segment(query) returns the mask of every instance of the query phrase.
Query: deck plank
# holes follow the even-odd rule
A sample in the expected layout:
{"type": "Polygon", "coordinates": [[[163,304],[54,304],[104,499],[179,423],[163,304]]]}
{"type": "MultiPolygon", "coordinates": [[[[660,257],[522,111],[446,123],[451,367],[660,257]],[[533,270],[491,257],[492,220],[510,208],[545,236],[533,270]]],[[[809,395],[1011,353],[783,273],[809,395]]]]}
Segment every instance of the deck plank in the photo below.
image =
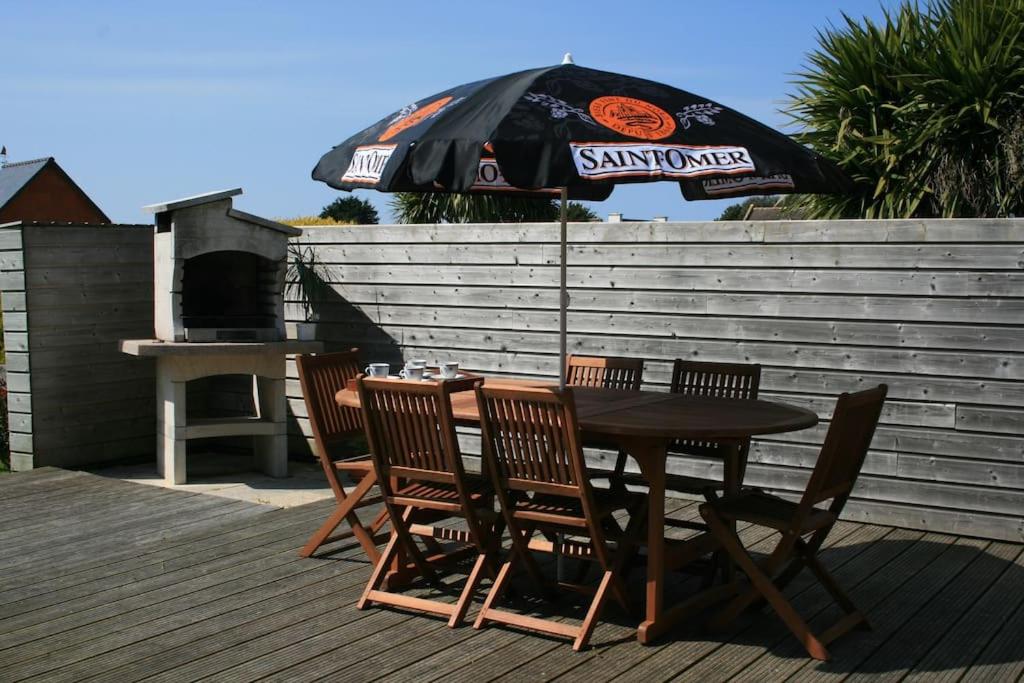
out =
{"type": "MultiPolygon", "coordinates": [[[[771,615],[763,615],[753,624],[739,624],[734,630],[719,637],[704,635],[698,622],[678,631],[670,642],[661,647],[634,653],[627,653],[626,660],[637,659],[628,665],[630,674],[646,678],[669,678],[697,663],[749,652],[749,643],[756,643],[750,656],[755,657],[779,639],[779,628],[771,615]],[[757,629],[768,630],[769,636],[765,642],[756,641],[757,629]]],[[[828,539],[829,545],[821,554],[825,564],[840,573],[852,564],[852,573],[877,559],[864,560],[878,546],[872,543],[892,532],[888,528],[860,527],[845,540],[841,535],[828,539]]],[[[606,667],[583,667],[569,675],[567,680],[611,680],[620,670],[625,673],[627,662],[612,662],[606,667]]],[[[786,592],[800,604],[815,604],[817,587],[808,576],[800,574],[786,592]]],[[[769,550],[770,543],[759,550],[769,550]]],[[[723,669],[729,670],[723,661],[723,669]]]]}
{"type": "Polygon", "coordinates": [[[957,681],[973,663],[984,665],[1001,663],[979,661],[979,656],[989,643],[1000,634],[1007,631],[1018,634],[1019,642],[1024,642],[1024,628],[1012,629],[1009,623],[1015,613],[1024,610],[1024,593],[1019,589],[1024,583],[1024,552],[1020,552],[1012,563],[1008,563],[1000,577],[988,587],[984,595],[974,603],[960,621],[952,624],[944,637],[936,641],[930,641],[930,652],[916,663],[910,673],[904,680],[913,683],[932,681],[937,683],[957,681]]]}
{"type": "MultiPolygon", "coordinates": [[[[830,662],[822,663],[806,659],[795,669],[795,675],[804,680],[843,680],[885,642],[909,619],[938,595],[966,569],[982,557],[990,542],[978,539],[958,538],[951,546],[941,542],[935,544],[941,551],[933,560],[910,577],[888,577],[868,595],[859,595],[855,590],[850,597],[869,614],[873,629],[868,632],[858,632],[831,644],[830,649],[833,658],[830,662]]],[[[841,614],[838,608],[830,607],[811,622],[811,627],[820,630],[824,625],[834,622],[841,614]]]]}
{"type": "Polygon", "coordinates": [[[1024,676],[1024,657],[1021,653],[1021,644],[1024,640],[1024,605],[1020,605],[1016,612],[997,633],[963,676],[962,683],[985,683],[991,681],[1020,681],[1024,676]]]}
{"type": "Polygon", "coordinates": [[[286,515],[289,510],[273,511],[261,517],[261,525],[255,526],[248,522],[238,530],[229,530],[182,545],[169,540],[168,547],[154,546],[151,552],[135,553],[128,557],[101,566],[46,578],[42,577],[36,582],[4,590],[0,595],[0,609],[6,615],[18,614],[30,599],[39,598],[44,601],[34,604],[41,605],[64,599],[82,591],[87,592],[136,580],[150,570],[159,572],[198,564],[204,561],[261,545],[269,540],[275,532],[285,527],[298,525],[305,531],[325,517],[327,513],[302,506],[294,509],[299,513],[286,515]]]}
{"type": "MultiPolygon", "coordinates": [[[[332,500],[284,510],[51,469],[0,476],[0,509],[47,511],[24,527],[28,536],[1,529],[0,577],[0,681],[44,680],[49,683],[223,680],[228,681],[381,680],[508,681],[703,680],[850,679],[1014,680],[1024,675],[1024,596],[1017,589],[1024,574],[1024,546],[841,521],[820,557],[875,623],[875,631],[851,633],[833,645],[833,662],[812,663],[769,610],[743,616],[728,632],[711,636],[700,633],[697,622],[678,628],[652,647],[639,647],[627,618],[611,605],[587,652],[573,653],[565,640],[502,627],[447,629],[441,619],[376,606],[362,612],[353,608],[371,569],[357,544],[347,542],[325,557],[299,558],[296,551],[332,508],[332,500]]],[[[806,571],[787,588],[787,594],[816,629],[839,614],[806,571]]],[[[577,618],[577,600],[535,606],[543,614],[566,620],[577,618]]],[[[773,540],[764,530],[749,526],[740,533],[759,552],[769,550],[773,540]]],[[[696,506],[679,501],[676,516],[692,517],[696,506]]],[[[693,577],[674,586],[676,592],[695,589],[699,581],[693,577]]],[[[634,572],[630,586],[642,585],[642,572],[634,572]]],[[[413,595],[426,595],[432,588],[410,588],[413,595]]]]}
{"type": "MultiPolygon", "coordinates": [[[[884,638],[881,645],[856,666],[856,671],[845,680],[856,682],[874,680],[885,682],[901,680],[913,665],[925,655],[933,642],[955,631],[957,622],[1021,553],[1021,546],[994,542],[987,549],[903,624],[887,633],[882,633],[884,626],[876,626],[880,638],[884,638]]],[[[852,659],[846,658],[846,664],[852,659]]]]}
{"type": "MultiPolygon", "coordinates": [[[[501,658],[493,653],[502,652],[502,648],[525,639],[530,640],[537,637],[533,634],[496,625],[474,633],[474,644],[481,640],[483,647],[472,647],[468,653],[464,649],[452,651],[453,646],[458,647],[463,640],[457,636],[448,637],[444,646],[439,644],[435,653],[397,671],[391,666],[385,679],[397,683],[408,679],[409,675],[425,681],[447,680],[458,669],[462,674],[487,666],[488,658],[501,658]]],[[[682,503],[670,501],[666,503],[666,517],[694,522],[699,517],[697,503],[682,503]]],[[[553,644],[565,644],[560,641],[546,639],[536,641],[536,654],[541,658],[553,644]]],[[[595,642],[601,635],[595,632],[595,642]]]]}

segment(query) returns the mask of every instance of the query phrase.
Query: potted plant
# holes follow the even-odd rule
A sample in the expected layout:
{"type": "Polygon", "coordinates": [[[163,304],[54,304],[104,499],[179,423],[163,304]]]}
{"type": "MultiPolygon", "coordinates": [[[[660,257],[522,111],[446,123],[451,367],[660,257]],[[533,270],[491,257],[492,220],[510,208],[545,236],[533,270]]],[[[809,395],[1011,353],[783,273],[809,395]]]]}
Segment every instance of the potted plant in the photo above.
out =
{"type": "Polygon", "coordinates": [[[294,323],[294,334],[289,329],[289,336],[304,341],[317,339],[317,324],[320,318],[317,308],[324,301],[332,290],[329,283],[329,272],[317,258],[313,248],[290,241],[288,249],[288,266],[285,292],[289,299],[298,299],[302,306],[304,321],[294,323]]]}

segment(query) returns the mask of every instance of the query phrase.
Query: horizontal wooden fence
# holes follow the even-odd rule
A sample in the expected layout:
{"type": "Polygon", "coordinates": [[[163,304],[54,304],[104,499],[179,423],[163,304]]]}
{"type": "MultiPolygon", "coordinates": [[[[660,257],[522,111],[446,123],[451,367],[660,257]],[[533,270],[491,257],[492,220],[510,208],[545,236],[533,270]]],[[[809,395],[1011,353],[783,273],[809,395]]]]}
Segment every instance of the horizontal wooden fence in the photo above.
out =
{"type": "Polygon", "coordinates": [[[152,336],[152,301],[153,291],[152,226],[140,226],[23,224],[0,229],[0,286],[3,302],[4,339],[9,390],[8,405],[11,435],[11,464],[16,470],[51,465],[70,466],[155,452],[155,398],[153,365],[119,353],[118,339],[152,336]]]}
{"type": "MultiPolygon", "coordinates": [[[[570,227],[569,278],[572,298],[568,337],[572,352],[644,357],[646,388],[665,389],[674,357],[763,364],[762,397],[815,409],[824,421],[818,428],[755,441],[747,482],[787,493],[799,491],[812,467],[838,393],[888,383],[891,395],[848,515],[854,519],[1015,540],[1024,539],[1024,220],[886,221],[577,224],[570,227]]],[[[459,360],[464,367],[493,375],[553,378],[557,373],[557,228],[549,224],[308,228],[299,240],[297,252],[312,260],[326,286],[313,294],[319,334],[333,348],[361,346],[368,361],[423,357],[432,361],[459,360]]],[[[293,367],[288,396],[300,430],[309,435],[293,367]]],[[[709,474],[697,463],[676,458],[669,468],[682,473],[709,474]]],[[[469,429],[462,436],[467,453],[478,452],[478,437],[469,429]]],[[[288,314],[296,322],[306,314],[293,295],[288,314]]]]}
{"type": "MultiPolygon", "coordinates": [[[[814,429],[758,440],[752,449],[748,483],[788,493],[799,491],[812,467],[838,392],[889,383],[891,396],[848,515],[854,519],[1013,540],[1024,540],[1024,220],[978,220],[578,224],[569,227],[570,347],[574,352],[638,356],[647,359],[645,386],[664,390],[674,357],[763,364],[762,396],[812,408],[826,421],[814,429]]],[[[152,364],[117,353],[117,339],[152,335],[152,227],[142,226],[24,226],[0,230],[0,288],[3,298],[13,466],[20,469],[47,464],[82,464],[128,455],[151,454],[155,440],[152,364]]],[[[325,284],[312,293],[319,337],[331,348],[362,347],[367,361],[423,357],[432,361],[453,360],[490,375],[554,378],[557,372],[557,230],[551,224],[310,228],[296,241],[295,255],[313,266],[325,284]]],[[[288,386],[297,449],[307,450],[309,429],[293,365],[288,386]]],[[[293,323],[306,317],[299,292],[291,289],[288,315],[293,323]]],[[[708,474],[696,463],[676,458],[670,468],[677,472],[708,474]]],[[[479,452],[479,436],[467,429],[461,437],[467,453],[479,452]]]]}

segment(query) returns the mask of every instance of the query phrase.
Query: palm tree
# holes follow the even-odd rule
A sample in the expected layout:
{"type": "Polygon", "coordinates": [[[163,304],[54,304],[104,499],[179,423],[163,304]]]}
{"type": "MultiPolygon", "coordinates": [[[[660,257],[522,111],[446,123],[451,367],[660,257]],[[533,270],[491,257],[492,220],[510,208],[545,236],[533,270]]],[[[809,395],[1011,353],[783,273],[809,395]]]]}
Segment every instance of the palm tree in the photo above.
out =
{"type": "Polygon", "coordinates": [[[819,32],[817,49],[808,56],[809,64],[798,74],[788,110],[803,131],[797,138],[836,161],[858,185],[853,195],[808,195],[803,199],[811,218],[997,217],[1024,212],[1024,0],[929,0],[924,7],[915,0],[906,0],[879,22],[845,16],[842,24],[819,32]]]}

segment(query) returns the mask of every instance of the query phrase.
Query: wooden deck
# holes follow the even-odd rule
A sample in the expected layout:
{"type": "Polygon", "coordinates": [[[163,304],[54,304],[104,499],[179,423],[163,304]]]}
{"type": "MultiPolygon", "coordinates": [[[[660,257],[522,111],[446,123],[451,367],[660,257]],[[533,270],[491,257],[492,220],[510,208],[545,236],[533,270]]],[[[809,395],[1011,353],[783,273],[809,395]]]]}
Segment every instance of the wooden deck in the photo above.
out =
{"type": "MultiPolygon", "coordinates": [[[[330,509],[330,502],[283,509],[139,485],[77,472],[45,469],[0,477],[0,571],[0,681],[174,681],[212,680],[479,681],[502,679],[527,681],[684,680],[806,680],[871,679],[1020,681],[1024,673],[1024,546],[886,527],[840,523],[821,556],[873,620],[874,631],[853,633],[833,646],[834,661],[825,664],[810,661],[771,613],[748,617],[729,633],[711,637],[696,628],[676,630],[655,647],[639,647],[626,617],[610,607],[588,650],[575,655],[564,642],[496,627],[447,629],[439,619],[379,608],[359,612],[353,605],[370,571],[356,549],[340,549],[329,557],[300,559],[295,552],[330,509]],[[35,520],[15,527],[8,520],[35,520]]],[[[836,613],[807,575],[799,577],[787,591],[813,623],[828,622],[836,613]]],[[[693,504],[678,502],[673,516],[694,516],[693,504]]],[[[744,529],[749,540],[765,539],[760,530],[744,529]]],[[[680,578],[678,591],[689,590],[695,580],[680,578]]],[[[572,601],[567,599],[563,614],[573,618],[572,601]]]]}

